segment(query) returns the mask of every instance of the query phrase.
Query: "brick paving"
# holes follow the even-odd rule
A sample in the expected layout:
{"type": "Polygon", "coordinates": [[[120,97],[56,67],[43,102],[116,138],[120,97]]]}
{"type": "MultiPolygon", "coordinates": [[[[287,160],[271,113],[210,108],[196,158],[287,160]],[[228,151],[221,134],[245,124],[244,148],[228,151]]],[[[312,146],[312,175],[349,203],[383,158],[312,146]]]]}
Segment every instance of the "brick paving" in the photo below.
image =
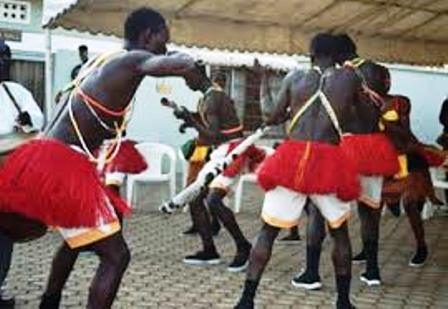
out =
{"type": "MultiPolygon", "coordinates": [[[[226,272],[226,264],[231,261],[235,249],[228,234],[224,231],[215,239],[224,262],[220,265],[203,268],[186,266],[181,263],[183,256],[196,251],[200,245],[198,237],[184,237],[179,234],[190,224],[188,214],[179,213],[167,218],[156,211],[161,190],[140,189],[138,193],[139,207],[125,225],[125,235],[132,253],[132,258],[113,308],[232,308],[238,298],[245,275],[226,272]]],[[[425,222],[426,232],[430,253],[428,262],[424,267],[416,269],[406,266],[413,251],[413,238],[407,221],[403,214],[398,220],[387,214],[382,219],[380,262],[384,284],[380,287],[368,288],[357,279],[363,270],[361,266],[353,266],[352,301],[360,308],[448,308],[448,234],[444,228],[448,223],[448,217],[439,216],[425,222]]],[[[305,254],[305,245],[303,241],[294,246],[277,244],[260,286],[256,302],[257,308],[279,309],[284,308],[334,308],[335,287],[330,256],[331,241],[326,239],[321,264],[321,275],[324,286],[321,291],[307,292],[293,288],[290,284],[290,279],[303,265],[305,254]]],[[[17,296],[17,308],[37,308],[40,296],[44,289],[53,255],[61,240],[57,233],[49,233],[44,237],[31,243],[16,245],[14,253],[14,258],[8,281],[9,290],[17,296]]],[[[86,303],[88,287],[99,261],[94,255],[88,253],[80,256],[64,292],[62,308],[84,308],[86,303]]],[[[254,238],[260,226],[258,217],[262,196],[258,189],[248,188],[243,205],[243,211],[236,216],[249,240],[254,238]]],[[[354,252],[360,248],[358,219],[354,216],[350,224],[350,229],[354,252]]]]}

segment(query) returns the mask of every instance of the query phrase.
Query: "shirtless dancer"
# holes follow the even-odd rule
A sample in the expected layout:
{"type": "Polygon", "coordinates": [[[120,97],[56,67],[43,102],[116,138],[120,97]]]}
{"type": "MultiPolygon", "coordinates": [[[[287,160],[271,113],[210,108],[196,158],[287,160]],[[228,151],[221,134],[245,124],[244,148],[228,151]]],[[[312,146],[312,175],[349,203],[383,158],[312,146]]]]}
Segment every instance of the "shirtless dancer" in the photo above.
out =
{"type": "MultiPolygon", "coordinates": [[[[235,243],[237,251],[235,257],[228,267],[230,272],[238,272],[246,269],[251,246],[250,242],[244,236],[236,221],[233,212],[223,204],[224,197],[236,182],[238,176],[246,165],[256,164],[264,158],[264,153],[254,147],[251,147],[243,154],[221,174],[210,183],[208,192],[203,194],[190,203],[190,207],[195,228],[197,228],[203,244],[203,250],[184,258],[184,263],[192,265],[211,265],[220,263],[220,258],[213,241],[212,233],[209,216],[205,208],[207,206],[209,210],[222,224],[230,233],[235,243]]],[[[190,79],[186,82],[192,90],[199,90],[205,95],[198,106],[198,113],[200,117],[195,117],[195,114],[186,110],[175,114],[177,118],[185,120],[185,127],[192,127],[198,131],[202,144],[211,145],[218,147],[210,154],[210,160],[199,172],[198,179],[204,178],[217,162],[235,147],[243,135],[243,127],[239,122],[233,101],[223,90],[219,85],[210,81],[205,74],[205,67],[196,79],[190,79]]]]}
{"type": "Polygon", "coordinates": [[[350,201],[359,198],[360,186],[358,181],[356,167],[340,149],[339,145],[344,126],[351,121],[358,121],[352,114],[352,109],[361,84],[353,71],[345,68],[336,69],[333,51],[334,37],[328,34],[319,34],[312,39],[310,50],[313,68],[305,72],[295,71],[288,74],[283,83],[273,116],[267,121],[267,125],[278,125],[286,120],[289,107],[293,116],[289,129],[289,139],[282,143],[263,163],[258,173],[258,179],[261,186],[267,191],[262,212],[263,225],[251,254],[244,289],[236,308],[253,308],[255,293],[263,272],[270,258],[273,244],[281,228],[288,228],[295,226],[307,201],[313,202],[329,224],[331,234],[334,240],[333,258],[338,296],[336,304],[337,308],[353,308],[349,298],[351,275],[351,247],[348,235],[347,220],[350,215],[350,201]]]}
{"type": "MultiPolygon", "coordinates": [[[[416,250],[409,262],[409,266],[416,267],[423,266],[428,255],[428,251],[424,233],[424,227],[421,215],[425,201],[429,199],[435,204],[442,203],[435,197],[434,190],[429,172],[429,166],[440,166],[445,161],[444,154],[431,151],[428,146],[419,142],[412,132],[410,126],[410,116],[411,106],[409,98],[397,95],[388,95],[386,98],[386,104],[382,119],[382,123],[394,144],[400,156],[400,172],[393,177],[386,178],[384,184],[382,197],[384,202],[398,214],[400,210],[400,201],[402,201],[403,207],[406,213],[416,241],[416,250]]],[[[364,247],[359,255],[362,255],[365,251],[364,247]]]]}
{"type": "Polygon", "coordinates": [[[56,116],[50,123],[44,137],[28,143],[15,151],[0,172],[0,211],[15,212],[50,225],[68,228],[85,227],[81,229],[60,229],[66,241],[55,255],[47,289],[42,299],[40,308],[58,308],[63,287],[73,266],[78,251],[87,247],[98,255],[100,263],[89,290],[88,308],[110,308],[130,259],[130,253],[121,233],[116,211],[124,213],[129,212],[129,207],[102,183],[93,163],[103,164],[113,158],[126,123],[124,119],[136,90],[145,76],[186,76],[194,67],[194,60],[177,55],[161,56],[166,53],[166,44],[169,39],[169,31],[164,19],[158,12],[148,8],[142,8],[130,13],[124,27],[125,45],[122,51],[99,57],[81,72],[66,102],[61,104],[56,116]],[[95,158],[92,153],[105,139],[117,138],[104,158],[95,158]]]}
{"type": "MultiPolygon", "coordinates": [[[[356,52],[356,46],[349,36],[343,34],[335,37],[338,43],[335,47],[337,55],[337,62],[349,69],[353,70],[362,84],[361,92],[358,97],[358,101],[354,108],[355,113],[359,121],[350,123],[347,127],[349,134],[344,135],[341,145],[342,149],[351,160],[356,163],[361,182],[362,191],[358,203],[358,210],[361,223],[361,235],[365,251],[360,255],[354,257],[354,263],[359,259],[367,260],[366,272],[361,275],[361,280],[370,285],[379,285],[381,282],[378,264],[378,245],[379,225],[381,214],[381,194],[384,177],[390,177],[398,172],[398,155],[387,135],[380,131],[379,123],[381,114],[384,107],[384,97],[389,89],[389,76],[387,68],[370,61],[359,58],[356,52]]],[[[310,205],[308,216],[307,253],[306,266],[305,270],[294,278],[291,282],[293,286],[310,290],[319,289],[322,285],[319,274],[319,267],[322,244],[326,234],[325,229],[325,223],[322,216],[310,205]]]]}

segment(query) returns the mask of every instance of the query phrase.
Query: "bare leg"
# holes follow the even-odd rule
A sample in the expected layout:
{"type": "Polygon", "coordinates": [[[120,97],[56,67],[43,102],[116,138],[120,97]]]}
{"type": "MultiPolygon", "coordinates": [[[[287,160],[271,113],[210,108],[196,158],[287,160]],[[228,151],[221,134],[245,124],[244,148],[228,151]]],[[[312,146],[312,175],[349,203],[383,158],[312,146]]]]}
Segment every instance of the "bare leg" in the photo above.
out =
{"type": "Polygon", "coordinates": [[[197,229],[199,233],[203,246],[203,250],[196,253],[192,255],[186,256],[183,260],[184,264],[195,265],[212,265],[220,263],[220,258],[215,246],[213,239],[211,228],[209,215],[207,210],[204,204],[204,195],[202,195],[189,204],[193,218],[193,222],[197,229]]]}
{"type": "Polygon", "coordinates": [[[109,237],[91,245],[90,247],[98,256],[100,260],[100,264],[92,281],[89,291],[88,304],[87,308],[92,309],[109,308],[111,307],[116,295],[124,273],[130,261],[130,253],[126,243],[121,233],[117,233],[109,237]]]}
{"type": "Polygon", "coordinates": [[[334,241],[332,255],[332,259],[334,266],[336,278],[337,294],[337,301],[336,305],[338,309],[343,309],[352,308],[349,297],[350,293],[351,271],[351,246],[348,233],[347,223],[345,223],[338,228],[329,230],[334,241]]]}
{"type": "Polygon", "coordinates": [[[313,205],[311,201],[308,201],[305,209],[308,217],[307,228],[307,232],[306,263],[306,267],[304,271],[292,279],[291,284],[296,287],[311,290],[320,289],[322,285],[319,274],[320,254],[321,256],[322,244],[326,236],[325,225],[325,220],[320,213],[317,208],[313,205]]]}
{"type": "MultiPolygon", "coordinates": [[[[121,233],[119,232],[84,248],[89,249],[96,253],[100,259],[100,263],[90,287],[87,308],[91,309],[110,308],[118,290],[123,274],[126,269],[130,259],[130,253],[121,233]]],[[[53,261],[51,274],[48,282],[47,289],[43,297],[40,305],[40,309],[55,309],[59,307],[62,290],[66,282],[76,260],[80,250],[72,250],[64,243],[58,251],[53,261]]]]}
{"type": "Polygon", "coordinates": [[[223,201],[222,201],[226,194],[225,190],[216,189],[212,189],[209,193],[207,197],[207,204],[209,208],[212,215],[219,219],[231,235],[235,243],[238,252],[250,250],[251,245],[249,241],[245,237],[236,221],[235,217],[233,213],[229,208],[224,205],[223,201]]]}
{"type": "Polygon", "coordinates": [[[202,195],[190,204],[192,216],[193,216],[193,222],[197,229],[199,233],[203,244],[203,248],[205,252],[211,252],[216,253],[216,248],[214,244],[211,232],[211,228],[210,219],[206,208],[203,201],[204,197],[202,195]]]}
{"type": "Polygon", "coordinates": [[[428,253],[426,244],[425,237],[423,222],[421,216],[421,212],[423,208],[424,201],[406,201],[404,204],[404,208],[406,213],[414,235],[416,242],[416,252],[414,256],[410,262],[410,266],[419,266],[423,265],[426,259],[428,253]]]}
{"type": "Polygon", "coordinates": [[[3,284],[9,270],[11,263],[13,248],[13,241],[7,235],[0,231],[0,244],[1,248],[0,253],[0,289],[3,284]]]}
{"type": "Polygon", "coordinates": [[[249,266],[247,272],[244,288],[241,298],[235,308],[239,309],[254,308],[254,300],[257,288],[264,270],[271,257],[273,244],[280,230],[281,229],[265,224],[264,224],[258,236],[256,243],[251,252],[249,260],[249,266]]]}
{"type": "Polygon", "coordinates": [[[360,230],[362,238],[363,248],[362,252],[365,254],[366,262],[366,273],[362,274],[363,281],[372,279],[372,280],[377,280],[380,284],[380,276],[378,264],[378,248],[379,230],[379,226],[381,215],[381,208],[375,209],[361,202],[358,202],[358,211],[360,219],[360,230]]]}
{"type": "Polygon", "coordinates": [[[59,308],[63,288],[72,270],[77,258],[79,254],[79,250],[74,250],[69,248],[65,241],[58,250],[55,255],[53,259],[52,266],[50,274],[48,281],[46,290],[42,298],[39,309],[54,309],[59,308]]]}

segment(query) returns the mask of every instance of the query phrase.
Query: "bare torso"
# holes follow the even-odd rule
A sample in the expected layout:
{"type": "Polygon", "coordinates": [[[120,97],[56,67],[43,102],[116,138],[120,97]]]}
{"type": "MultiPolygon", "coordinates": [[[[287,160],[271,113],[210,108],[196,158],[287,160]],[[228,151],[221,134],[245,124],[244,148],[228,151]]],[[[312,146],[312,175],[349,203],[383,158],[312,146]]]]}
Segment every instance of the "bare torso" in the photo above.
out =
{"type": "MultiPolygon", "coordinates": [[[[224,91],[212,90],[206,94],[203,101],[198,108],[198,112],[201,116],[201,119],[205,127],[215,131],[223,132],[237,128],[241,125],[240,124],[233,101],[224,91]]],[[[228,134],[224,134],[223,138],[218,142],[222,143],[242,136],[242,130],[228,134]]],[[[202,134],[199,130],[199,141],[203,144],[209,145],[212,144],[216,144],[216,141],[212,140],[205,134],[202,134]]]]}
{"type": "MultiPolygon", "coordinates": [[[[116,111],[124,109],[131,101],[143,77],[136,69],[137,65],[143,60],[146,53],[136,52],[129,52],[116,56],[98,69],[96,69],[81,82],[80,86],[85,93],[109,109],[116,111]]],[[[86,142],[91,151],[99,146],[105,138],[111,138],[113,135],[102,127],[82,100],[79,95],[75,94],[72,100],[74,115],[86,142]]],[[[68,144],[79,145],[79,141],[76,135],[68,113],[68,104],[64,104],[63,110],[56,121],[47,129],[47,136],[54,138],[68,144]]],[[[112,117],[103,113],[100,110],[94,109],[104,122],[113,127],[114,121],[122,122],[121,117],[112,117]]]]}
{"type": "MultiPolygon", "coordinates": [[[[194,61],[177,55],[165,56],[158,56],[142,50],[135,50],[116,54],[99,67],[91,72],[80,84],[80,88],[91,98],[98,102],[107,109],[115,111],[123,111],[131,102],[137,89],[145,75],[156,76],[180,76],[194,66],[194,61]]],[[[104,139],[110,138],[115,135],[103,128],[76,91],[73,97],[73,113],[89,149],[93,150],[100,146],[104,139]]],[[[75,132],[69,116],[67,100],[52,120],[46,130],[46,135],[67,144],[81,145],[75,132]]],[[[113,128],[116,121],[120,125],[124,117],[111,116],[94,108],[98,116],[109,126],[113,128]]],[[[83,70],[79,73],[83,76],[83,70]]]]}

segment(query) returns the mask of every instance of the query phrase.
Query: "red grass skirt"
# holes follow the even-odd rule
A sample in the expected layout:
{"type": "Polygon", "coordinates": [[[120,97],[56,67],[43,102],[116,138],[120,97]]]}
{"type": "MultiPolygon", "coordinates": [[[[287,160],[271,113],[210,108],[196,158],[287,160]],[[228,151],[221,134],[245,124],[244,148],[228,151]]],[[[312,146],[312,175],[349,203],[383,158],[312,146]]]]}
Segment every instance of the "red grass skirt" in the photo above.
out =
{"type": "Polygon", "coordinates": [[[130,140],[126,140],[122,142],[118,153],[111,163],[107,164],[105,167],[105,172],[118,172],[130,174],[137,174],[142,172],[148,168],[147,163],[144,158],[140,153],[135,147],[135,142],[130,140]]]}
{"type": "Polygon", "coordinates": [[[437,167],[442,165],[445,162],[446,156],[444,152],[435,148],[431,147],[423,147],[423,146],[418,148],[418,153],[423,157],[424,157],[430,167],[437,167]]]}
{"type": "Polygon", "coordinates": [[[37,220],[47,225],[69,228],[76,227],[92,227],[97,225],[100,219],[109,222],[115,219],[115,210],[111,208],[109,202],[118,211],[124,214],[129,213],[130,208],[120,197],[104,186],[93,164],[83,155],[60,142],[49,139],[38,139],[30,142],[20,147],[9,156],[4,165],[0,170],[0,212],[11,212],[20,214],[29,218],[37,220]]]}
{"type": "Polygon", "coordinates": [[[373,134],[363,134],[345,135],[342,140],[340,146],[347,157],[356,164],[359,174],[366,176],[392,176],[399,172],[398,154],[393,145],[384,133],[375,133],[373,134]]]}
{"type": "Polygon", "coordinates": [[[262,188],[267,191],[273,189],[277,186],[281,186],[305,194],[336,194],[338,198],[344,201],[356,200],[359,196],[360,192],[360,186],[355,165],[346,156],[341,150],[339,146],[316,142],[309,142],[286,140],[276,150],[274,154],[266,158],[261,165],[258,171],[258,181],[262,188]]]}
{"type": "MultiPolygon", "coordinates": [[[[266,155],[265,151],[252,145],[235,160],[224,170],[223,175],[227,177],[234,177],[241,173],[246,166],[247,166],[250,172],[254,172],[259,165],[264,159],[266,155]]],[[[231,152],[235,148],[243,141],[241,140],[239,141],[231,142],[229,146],[227,154],[231,152]]]]}

